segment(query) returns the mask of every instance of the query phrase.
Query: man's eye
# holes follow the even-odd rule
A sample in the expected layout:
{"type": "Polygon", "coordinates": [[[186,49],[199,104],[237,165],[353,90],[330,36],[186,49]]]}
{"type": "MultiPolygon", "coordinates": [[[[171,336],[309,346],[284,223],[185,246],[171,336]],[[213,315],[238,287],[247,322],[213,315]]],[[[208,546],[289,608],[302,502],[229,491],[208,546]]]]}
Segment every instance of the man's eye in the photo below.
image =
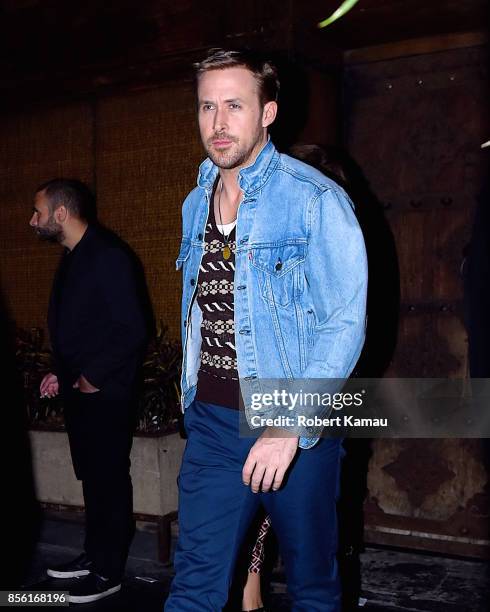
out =
{"type": "Polygon", "coordinates": [[[236,110],[241,108],[240,105],[241,104],[236,103],[232,103],[231,102],[230,107],[232,110],[236,110]]]}
{"type": "Polygon", "coordinates": [[[213,105],[209,104],[205,104],[202,106],[202,110],[204,111],[208,111],[213,109],[213,105]]]}

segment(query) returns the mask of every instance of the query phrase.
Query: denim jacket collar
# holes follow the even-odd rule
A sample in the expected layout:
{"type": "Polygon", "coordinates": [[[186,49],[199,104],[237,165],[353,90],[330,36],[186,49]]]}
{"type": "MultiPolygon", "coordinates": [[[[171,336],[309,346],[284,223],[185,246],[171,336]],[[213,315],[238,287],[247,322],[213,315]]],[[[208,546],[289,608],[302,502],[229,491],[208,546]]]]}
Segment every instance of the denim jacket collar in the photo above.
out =
{"type": "MultiPolygon", "coordinates": [[[[274,171],[279,161],[279,154],[269,138],[267,142],[257,156],[253,164],[240,170],[238,179],[240,187],[246,194],[251,194],[262,188],[274,171]]],[[[206,190],[211,190],[218,173],[218,168],[208,157],[201,165],[199,169],[198,182],[198,186],[206,190]]]]}

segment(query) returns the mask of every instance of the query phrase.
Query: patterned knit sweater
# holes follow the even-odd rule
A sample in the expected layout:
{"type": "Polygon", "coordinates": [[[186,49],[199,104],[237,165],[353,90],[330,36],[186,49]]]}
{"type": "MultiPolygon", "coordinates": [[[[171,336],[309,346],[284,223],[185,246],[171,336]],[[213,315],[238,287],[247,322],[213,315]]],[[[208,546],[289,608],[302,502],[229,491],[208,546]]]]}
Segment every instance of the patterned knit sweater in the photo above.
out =
{"type": "Polygon", "coordinates": [[[228,245],[232,251],[228,261],[223,258],[224,237],[217,227],[213,207],[211,204],[205,236],[205,248],[200,268],[196,300],[203,314],[201,329],[201,362],[198,378],[196,400],[239,410],[239,387],[235,341],[234,316],[234,286],[236,235],[234,227],[228,238],[228,245]]]}

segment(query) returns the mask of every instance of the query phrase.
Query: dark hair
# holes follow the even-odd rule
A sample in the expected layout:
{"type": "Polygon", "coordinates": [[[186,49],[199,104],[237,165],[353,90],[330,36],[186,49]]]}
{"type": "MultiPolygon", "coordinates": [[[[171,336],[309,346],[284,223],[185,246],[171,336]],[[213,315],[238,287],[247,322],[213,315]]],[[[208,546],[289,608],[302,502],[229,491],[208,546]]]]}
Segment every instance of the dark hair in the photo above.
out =
{"type": "Polygon", "coordinates": [[[342,187],[346,188],[350,182],[349,171],[349,163],[344,152],[337,147],[329,146],[326,147],[315,144],[295,144],[289,148],[290,155],[314,167],[330,178],[339,183],[342,187]]]}
{"type": "Polygon", "coordinates": [[[95,219],[95,199],[93,193],[87,185],[80,181],[75,179],[56,178],[42,184],[37,188],[36,193],[44,191],[49,201],[50,212],[52,212],[62,205],[73,215],[83,220],[91,221],[95,219]]]}
{"type": "Polygon", "coordinates": [[[207,57],[203,60],[194,64],[197,79],[204,73],[213,70],[221,70],[232,67],[243,67],[249,70],[253,75],[257,82],[259,94],[259,98],[262,105],[270,101],[277,101],[280,87],[277,70],[274,64],[257,53],[249,50],[228,50],[217,48],[209,50],[207,57]]]}

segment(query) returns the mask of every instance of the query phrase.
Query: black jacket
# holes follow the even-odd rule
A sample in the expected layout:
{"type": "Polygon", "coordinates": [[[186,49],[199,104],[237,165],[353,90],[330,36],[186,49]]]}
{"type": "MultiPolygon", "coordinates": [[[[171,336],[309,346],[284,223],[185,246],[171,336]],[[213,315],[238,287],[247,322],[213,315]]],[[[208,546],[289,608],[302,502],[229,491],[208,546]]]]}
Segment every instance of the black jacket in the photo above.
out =
{"type": "Polygon", "coordinates": [[[147,306],[143,279],[136,259],[126,244],[112,233],[98,226],[89,225],[83,237],[72,251],[65,250],[54,279],[48,315],[48,323],[55,362],[55,368],[62,389],[70,388],[81,374],[95,387],[115,391],[125,391],[131,388],[146,348],[148,337],[148,318],[145,310],[147,306]]]}

